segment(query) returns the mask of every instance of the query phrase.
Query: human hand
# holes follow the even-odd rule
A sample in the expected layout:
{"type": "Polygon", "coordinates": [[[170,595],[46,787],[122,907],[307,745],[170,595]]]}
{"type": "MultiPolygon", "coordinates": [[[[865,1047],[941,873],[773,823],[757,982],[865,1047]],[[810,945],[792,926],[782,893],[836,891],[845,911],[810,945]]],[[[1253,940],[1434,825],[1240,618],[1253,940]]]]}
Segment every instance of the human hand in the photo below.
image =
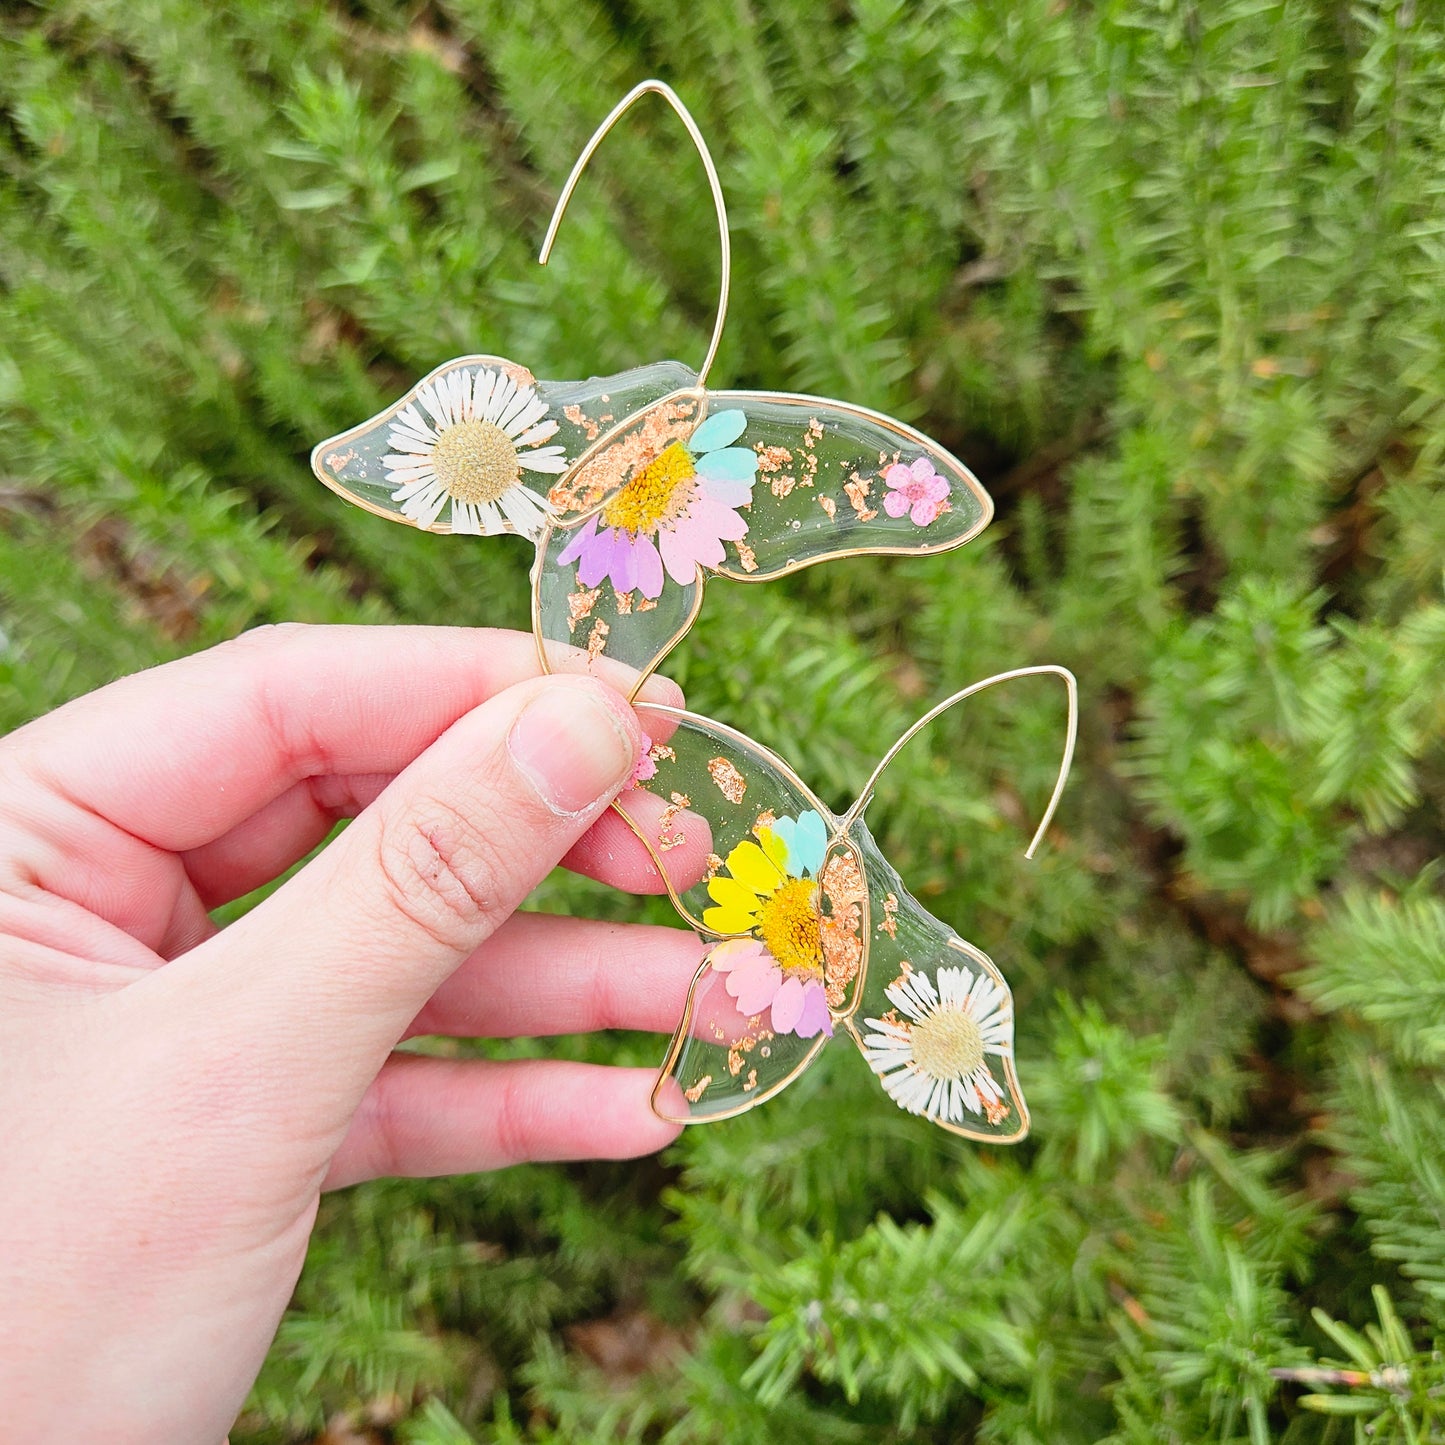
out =
{"type": "MultiPolygon", "coordinates": [[[[677,1133],[648,1110],[650,1071],[551,1061],[452,1060],[391,1053],[407,1034],[536,1035],[614,1027],[668,1030],[679,1015],[701,946],[685,931],[512,913],[557,862],[634,892],[662,889],[646,852],[607,804],[633,773],[642,735],[617,686],[633,675],[604,661],[593,676],[538,677],[532,639],[516,634],[421,628],[277,628],[116,683],[0,740],[0,1395],[6,1441],[218,1445],[242,1405],[300,1271],[321,1190],[373,1177],[475,1171],[527,1160],[633,1156],[659,1149],[677,1133]],[[209,910],[278,876],[351,815],[357,821],[258,908],[219,932],[209,910]]],[[[675,686],[652,679],[643,696],[676,704],[675,686]]]]}

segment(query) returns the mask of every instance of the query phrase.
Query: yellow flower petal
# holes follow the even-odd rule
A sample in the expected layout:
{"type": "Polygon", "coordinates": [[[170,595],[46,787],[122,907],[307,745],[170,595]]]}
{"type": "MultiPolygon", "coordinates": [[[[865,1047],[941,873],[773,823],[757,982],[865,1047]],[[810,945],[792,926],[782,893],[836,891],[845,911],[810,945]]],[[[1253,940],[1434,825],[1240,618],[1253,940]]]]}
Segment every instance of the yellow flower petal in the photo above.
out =
{"type": "Polygon", "coordinates": [[[708,882],[708,893],[715,903],[731,909],[756,914],[762,904],[756,892],[733,878],[722,876],[716,876],[708,882]]]}
{"type": "Polygon", "coordinates": [[[705,927],[719,934],[739,934],[751,932],[757,921],[756,914],[745,912],[732,906],[715,906],[704,911],[702,917],[705,927]]]}
{"type": "Polygon", "coordinates": [[[775,865],[781,874],[786,876],[788,852],[786,845],[770,827],[765,826],[757,829],[757,836],[763,852],[775,865]]]}
{"type": "Polygon", "coordinates": [[[743,840],[731,851],[726,860],[726,867],[735,879],[750,888],[756,894],[763,897],[771,895],[784,881],[784,874],[767,856],[759,846],[749,840],[743,840]]]}

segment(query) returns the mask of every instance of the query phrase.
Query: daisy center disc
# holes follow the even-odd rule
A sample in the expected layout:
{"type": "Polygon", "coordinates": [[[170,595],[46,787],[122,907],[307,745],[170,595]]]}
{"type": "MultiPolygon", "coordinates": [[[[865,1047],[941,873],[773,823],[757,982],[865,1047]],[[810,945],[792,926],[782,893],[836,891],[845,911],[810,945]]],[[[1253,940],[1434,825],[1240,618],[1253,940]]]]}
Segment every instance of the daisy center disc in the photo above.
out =
{"type": "Polygon", "coordinates": [[[759,914],[759,932],[767,950],[784,970],[801,970],[822,977],[823,957],[820,924],[816,902],[816,885],[809,880],[793,879],[785,882],[762,903],[759,914]]]}
{"type": "Polygon", "coordinates": [[[682,511],[692,493],[691,483],[697,474],[692,457],[680,442],[674,441],[635,474],[602,510],[602,521],[605,526],[640,533],[653,531],[662,523],[671,520],[682,511]]]}
{"type": "Polygon", "coordinates": [[[515,446],[502,428],[491,422],[473,419],[459,422],[442,432],[434,446],[432,462],[437,476],[452,497],[463,504],[494,503],[518,480],[519,465],[515,446]]]}
{"type": "Polygon", "coordinates": [[[911,1043],[913,1059],[917,1066],[934,1079],[945,1081],[965,1079],[982,1065],[984,1060],[984,1041],[978,1024],[970,1015],[959,1009],[940,1008],[911,1027],[911,1043]]]}

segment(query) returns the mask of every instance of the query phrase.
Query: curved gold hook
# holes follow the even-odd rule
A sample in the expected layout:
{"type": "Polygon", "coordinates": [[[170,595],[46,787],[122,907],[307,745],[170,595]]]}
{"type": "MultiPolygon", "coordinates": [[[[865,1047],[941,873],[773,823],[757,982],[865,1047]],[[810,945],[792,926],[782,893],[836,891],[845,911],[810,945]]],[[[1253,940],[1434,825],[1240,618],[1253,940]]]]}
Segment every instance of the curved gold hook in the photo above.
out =
{"type": "Polygon", "coordinates": [[[651,93],[659,94],[678,115],[701,156],[711,191],[719,227],[721,246],[720,290],[717,314],[710,343],[697,376],[697,385],[703,385],[720,345],[728,304],[731,265],[730,238],[725,204],[719,177],[707,144],[691,113],[670,86],[654,78],[638,84],[622,98],[601,123],[581,152],[559,196],[539,254],[539,263],[545,266],[548,262],[562,218],[583,172],[600,144],[625,112],[642,96],[651,93]]]}
{"type": "Polygon", "coordinates": [[[859,817],[870,798],[884,769],[924,727],[954,705],[993,686],[1027,676],[1050,674],[1059,676],[1065,684],[1068,700],[1065,746],[1056,783],[1043,816],[1025,853],[1025,858],[1032,858],[1048,827],[1059,804],[1071,767],[1077,739],[1078,723],[1078,702],[1077,681],[1073,673],[1060,665],[1044,664],[1010,670],[974,683],[943,700],[919,719],[893,744],[873,771],[858,798],[841,821],[839,831],[845,831],[859,817]]]}

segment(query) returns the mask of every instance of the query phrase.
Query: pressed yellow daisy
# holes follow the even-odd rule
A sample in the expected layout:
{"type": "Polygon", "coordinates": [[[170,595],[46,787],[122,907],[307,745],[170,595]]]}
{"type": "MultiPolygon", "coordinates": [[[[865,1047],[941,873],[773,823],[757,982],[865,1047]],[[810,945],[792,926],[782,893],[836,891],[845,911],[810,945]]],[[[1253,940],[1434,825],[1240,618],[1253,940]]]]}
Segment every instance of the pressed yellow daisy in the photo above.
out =
{"type": "Polygon", "coordinates": [[[558,429],[557,421],[545,418],[548,408],[532,386],[520,385],[503,371],[484,367],[456,369],[416,388],[416,400],[401,409],[392,422],[388,442],[393,451],[381,459],[403,515],[425,529],[432,526],[449,503],[452,532],[486,536],[510,530],[535,540],[553,511],[549,501],[520,482],[522,470],[560,475],[568,465],[561,446],[542,446],[558,429]]]}
{"type": "Polygon", "coordinates": [[[721,934],[750,934],[757,944],[716,953],[714,968],[728,974],[726,988],[745,1015],[768,1013],[773,1032],[810,1037],[832,1030],[824,983],[825,960],[817,879],[827,850],[827,828],[818,813],[809,810],[795,819],[783,818],[756,828],[757,843],[747,838],[730,850],[721,872],[707,884],[715,906],[704,911],[703,924],[721,934]]]}
{"type": "Polygon", "coordinates": [[[895,1009],[890,1017],[866,1020],[872,1032],[863,1040],[865,1057],[894,1101],[905,1111],[954,1124],[962,1123],[968,1113],[995,1118],[1005,1095],[988,1068],[987,1056],[1006,1057],[1012,1055],[1012,1019],[1007,992],[981,971],[976,975],[965,967],[942,967],[937,970],[937,988],[925,972],[910,970],[885,990],[895,1009]]]}

